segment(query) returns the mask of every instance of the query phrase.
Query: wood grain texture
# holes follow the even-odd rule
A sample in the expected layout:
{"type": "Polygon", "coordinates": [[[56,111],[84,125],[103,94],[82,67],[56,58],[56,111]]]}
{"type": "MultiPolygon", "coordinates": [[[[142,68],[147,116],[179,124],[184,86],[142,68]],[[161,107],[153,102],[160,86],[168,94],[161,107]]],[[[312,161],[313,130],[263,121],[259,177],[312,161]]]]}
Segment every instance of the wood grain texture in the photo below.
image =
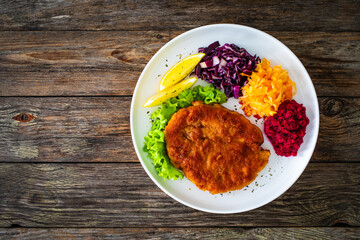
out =
{"type": "MultiPolygon", "coordinates": [[[[35,97],[25,98],[15,97],[17,98],[0,98],[0,162],[138,162],[132,143],[130,129],[130,113],[131,97],[101,97],[39,98],[35,97]],[[34,117],[31,121],[25,122],[14,119],[24,117],[24,113],[34,117]]],[[[320,98],[320,131],[317,146],[312,158],[312,162],[359,162],[360,143],[360,98],[320,98]]]]}
{"type": "Polygon", "coordinates": [[[360,144],[360,34],[360,2],[351,0],[309,1],[284,0],[280,1],[181,1],[150,0],[140,1],[89,0],[85,1],[38,0],[24,1],[0,1],[0,239],[244,239],[360,239],[360,144]],[[245,25],[262,30],[279,39],[297,55],[311,76],[319,98],[321,123],[318,142],[310,163],[300,178],[286,193],[267,205],[249,212],[227,215],[208,214],[186,207],[166,195],[149,178],[141,166],[133,148],[129,124],[130,101],[138,78],[151,57],[167,42],[185,31],[201,26],[216,23],[232,23],[245,25]]]}
{"type": "Polygon", "coordinates": [[[265,30],[298,31],[337,31],[360,30],[359,17],[360,2],[346,0],[324,1],[267,1],[227,1],[223,2],[215,1],[167,1],[163,0],[151,1],[100,1],[96,0],[84,1],[59,1],[55,0],[47,1],[43,0],[37,1],[12,1],[1,1],[0,10],[0,30],[166,30],[171,29],[186,30],[203,25],[218,23],[233,23],[242,24],[265,30]],[[312,24],[304,24],[304,18],[306,22],[312,24]]]}
{"type": "MultiPolygon", "coordinates": [[[[65,96],[98,95],[128,95],[132,94],[138,78],[146,64],[155,53],[168,41],[184,31],[140,31],[70,32],[43,32],[0,32],[0,96],[65,96]]],[[[321,32],[286,32],[272,31],[268,33],[276,37],[291,49],[299,58],[307,69],[315,86],[318,96],[360,96],[360,86],[358,77],[360,73],[360,35],[356,32],[327,33],[321,32]]],[[[164,62],[164,66],[168,63],[164,62]]]]}
{"type": "Polygon", "coordinates": [[[218,227],[225,226],[229,227],[316,226],[331,226],[341,223],[351,226],[360,226],[360,191],[359,187],[360,181],[360,164],[336,164],[310,163],[298,181],[283,195],[269,204],[249,212],[225,215],[205,213],[187,207],[170,198],[153,183],[139,164],[129,163],[107,164],[15,164],[1,163],[0,168],[0,227],[8,227],[13,224],[24,227],[218,227]]]}
{"type": "Polygon", "coordinates": [[[131,95],[142,70],[152,56],[169,38],[166,34],[161,33],[121,32],[44,32],[0,32],[0,96],[24,96],[85,95],[131,95]]]}
{"type": "Polygon", "coordinates": [[[318,141],[313,156],[313,160],[321,160],[324,162],[341,162],[341,161],[345,162],[350,161],[359,162],[360,144],[359,145],[360,133],[360,98],[350,99],[352,98],[319,98],[320,118],[320,125],[318,141]]]}
{"type": "Polygon", "coordinates": [[[70,228],[42,229],[34,228],[0,229],[0,240],[13,240],[18,239],[27,240],[60,239],[84,239],[88,240],[97,239],[187,239],[205,239],[209,240],[228,239],[247,239],[256,240],[271,239],[302,240],[315,239],[319,240],[340,239],[352,240],[359,239],[360,233],[360,228],[346,228],[312,227],[300,228],[124,228],[92,229],[82,228],[78,229],[70,228]]]}
{"type": "Polygon", "coordinates": [[[90,162],[94,161],[111,162],[138,161],[132,144],[129,120],[131,97],[89,98],[0,98],[0,161],[24,161],[35,162],[39,161],[60,162],[90,162]],[[29,114],[35,118],[28,122],[22,122],[14,119],[14,117],[25,113],[29,114]]]}

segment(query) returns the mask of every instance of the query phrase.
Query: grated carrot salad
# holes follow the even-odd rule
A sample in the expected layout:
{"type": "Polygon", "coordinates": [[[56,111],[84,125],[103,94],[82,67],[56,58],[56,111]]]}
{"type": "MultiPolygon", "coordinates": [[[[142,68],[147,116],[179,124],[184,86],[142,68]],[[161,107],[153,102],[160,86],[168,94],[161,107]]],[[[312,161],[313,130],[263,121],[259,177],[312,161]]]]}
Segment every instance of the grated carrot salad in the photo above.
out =
{"type": "Polygon", "coordinates": [[[255,71],[251,75],[247,84],[242,88],[243,95],[240,99],[241,106],[246,116],[254,115],[258,115],[259,117],[270,116],[274,115],[277,111],[280,104],[286,100],[292,100],[292,96],[296,95],[296,85],[290,78],[286,70],[282,69],[281,65],[271,68],[268,60],[264,58],[257,66],[255,71]]]}

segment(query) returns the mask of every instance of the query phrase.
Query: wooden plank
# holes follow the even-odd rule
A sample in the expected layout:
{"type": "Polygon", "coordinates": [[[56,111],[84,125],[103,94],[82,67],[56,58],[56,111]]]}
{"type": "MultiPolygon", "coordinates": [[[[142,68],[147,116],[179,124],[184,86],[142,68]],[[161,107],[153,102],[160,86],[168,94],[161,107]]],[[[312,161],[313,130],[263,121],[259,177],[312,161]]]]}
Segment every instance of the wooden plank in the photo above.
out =
{"type": "Polygon", "coordinates": [[[111,162],[138,161],[132,143],[129,124],[131,97],[84,98],[0,98],[0,149],[1,153],[0,161],[23,161],[78,162],[106,161],[111,162]],[[26,113],[35,118],[27,123],[13,119],[26,113]]]}
{"type": "Polygon", "coordinates": [[[16,239],[31,240],[54,239],[84,239],[88,240],[93,239],[178,239],[206,239],[210,240],[225,239],[284,239],[293,239],[302,240],[315,239],[319,240],[338,239],[358,239],[360,235],[360,228],[350,228],[308,227],[306,228],[188,228],[184,229],[180,228],[114,228],[99,229],[79,228],[81,229],[71,228],[40,229],[36,228],[18,228],[12,229],[4,228],[0,229],[0,239],[7,240],[16,239]]]}
{"type": "MultiPolygon", "coordinates": [[[[26,98],[0,98],[0,162],[138,162],[132,143],[129,123],[131,97],[100,97],[40,98],[34,97],[26,98]],[[29,116],[35,116],[29,122],[29,116]],[[24,118],[28,118],[24,123],[24,118]]],[[[312,158],[312,162],[359,162],[360,142],[360,129],[359,125],[360,113],[360,98],[320,98],[320,131],[317,146],[312,158]]]]}
{"type": "Polygon", "coordinates": [[[100,33],[94,32],[0,32],[0,96],[15,96],[92,95],[132,95],[138,78],[142,70],[155,52],[169,39],[168,34],[156,33],[128,32],[104,32],[100,33]]]}
{"type": "MultiPolygon", "coordinates": [[[[0,96],[50,96],[113,95],[128,95],[132,94],[138,78],[146,64],[155,53],[168,41],[184,31],[128,31],[114,32],[110,31],[102,32],[56,32],[0,32],[0,96]]],[[[358,79],[360,72],[360,35],[356,32],[329,33],[307,32],[284,32],[274,31],[269,33],[276,37],[289,47],[299,58],[307,69],[314,83],[318,96],[360,96],[360,85],[358,79]]]]}
{"type": "Polygon", "coordinates": [[[108,1],[58,1],[54,0],[48,1],[40,1],[2,1],[0,7],[0,30],[146,30],[166,30],[170,29],[185,30],[207,24],[224,23],[232,23],[243,24],[265,30],[300,31],[343,31],[354,30],[359,31],[359,10],[360,6],[358,1],[345,0],[327,1],[273,1],[269,2],[259,1],[229,1],[225,3],[217,1],[108,1]]]}
{"type": "Polygon", "coordinates": [[[236,214],[225,215],[205,213],[192,209],[181,204],[169,197],[153,184],[142,168],[140,164],[129,163],[111,164],[27,164],[1,163],[0,168],[0,227],[8,227],[12,225],[27,227],[177,227],[217,227],[221,226],[234,227],[272,227],[277,226],[296,227],[309,226],[328,227],[340,223],[352,226],[360,226],[360,202],[358,201],[360,194],[359,186],[360,182],[360,163],[336,164],[311,163],[293,187],[277,199],[267,205],[252,211],[236,214]]]}
{"type": "Polygon", "coordinates": [[[359,162],[360,144],[359,145],[360,135],[360,98],[350,99],[352,98],[319,98],[320,118],[320,127],[318,141],[312,159],[316,161],[330,162],[349,161],[359,162]]]}

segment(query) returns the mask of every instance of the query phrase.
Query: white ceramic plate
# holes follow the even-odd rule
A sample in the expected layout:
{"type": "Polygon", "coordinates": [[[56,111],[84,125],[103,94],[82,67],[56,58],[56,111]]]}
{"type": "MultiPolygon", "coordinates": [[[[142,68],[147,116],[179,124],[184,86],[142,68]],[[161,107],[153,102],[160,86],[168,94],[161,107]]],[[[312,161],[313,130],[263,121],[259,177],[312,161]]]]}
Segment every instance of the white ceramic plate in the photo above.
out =
{"type": "MultiPolygon", "coordinates": [[[[207,212],[218,213],[233,213],[242,212],[257,208],[266,204],[278,197],[294,184],[306,167],[312,155],[317,141],[319,126],[319,111],[316,93],[311,80],[306,70],[295,54],[279,41],[273,37],[261,31],[245,26],[229,24],[218,24],[200,27],[184,33],[175,38],[162,47],[152,58],[144,69],[137,83],[132,100],[130,119],[132,138],[136,152],[144,169],[157,186],[174,199],[190,207],[207,212]],[[143,108],[142,106],[149,97],[157,93],[161,77],[168,69],[182,58],[195,53],[199,47],[205,47],[217,40],[221,44],[232,43],[244,48],[251,54],[255,54],[261,58],[266,58],[271,61],[271,66],[281,64],[284,69],[288,70],[290,78],[297,84],[297,93],[294,98],[298,102],[303,104],[306,108],[306,113],[310,121],[303,143],[299,149],[297,157],[281,157],[276,155],[268,139],[264,136],[265,141],[262,147],[271,151],[269,162],[254,181],[246,188],[228,193],[212,195],[199,189],[187,179],[173,181],[171,180],[165,181],[157,175],[151,161],[143,150],[144,138],[151,127],[148,111],[153,112],[157,108],[143,108]]],[[[232,98],[223,106],[243,114],[236,99],[232,98]]],[[[263,121],[257,121],[251,116],[250,121],[258,126],[263,130],[263,121]]],[[[199,78],[199,84],[207,84],[199,78]]]]}

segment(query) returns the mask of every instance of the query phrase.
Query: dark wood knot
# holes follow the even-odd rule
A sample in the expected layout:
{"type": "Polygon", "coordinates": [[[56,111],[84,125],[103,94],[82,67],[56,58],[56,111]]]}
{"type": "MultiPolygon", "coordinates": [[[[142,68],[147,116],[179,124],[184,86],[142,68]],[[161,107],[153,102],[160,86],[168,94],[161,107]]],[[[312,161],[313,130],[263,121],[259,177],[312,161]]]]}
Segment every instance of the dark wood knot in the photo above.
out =
{"type": "Polygon", "coordinates": [[[344,102],[342,100],[334,98],[329,98],[324,101],[323,110],[324,115],[327,116],[331,117],[339,114],[342,110],[344,106],[344,102]]]}
{"type": "Polygon", "coordinates": [[[120,50],[116,49],[117,50],[113,50],[111,53],[111,56],[121,61],[123,61],[128,62],[127,58],[126,60],[124,54],[122,54],[120,50]]]}
{"type": "Polygon", "coordinates": [[[111,52],[111,56],[119,60],[120,61],[127,63],[134,63],[138,64],[140,61],[140,63],[144,63],[146,61],[142,61],[145,60],[143,56],[137,53],[135,49],[131,49],[130,51],[123,51],[119,49],[116,49],[111,52]]]}
{"type": "Polygon", "coordinates": [[[29,122],[35,118],[35,117],[29,114],[25,113],[21,113],[13,117],[14,120],[22,122],[29,122]]]}
{"type": "Polygon", "coordinates": [[[117,57],[120,53],[120,52],[117,48],[115,51],[114,49],[111,53],[111,57],[112,56],[116,58],[119,58],[117,57]]]}

